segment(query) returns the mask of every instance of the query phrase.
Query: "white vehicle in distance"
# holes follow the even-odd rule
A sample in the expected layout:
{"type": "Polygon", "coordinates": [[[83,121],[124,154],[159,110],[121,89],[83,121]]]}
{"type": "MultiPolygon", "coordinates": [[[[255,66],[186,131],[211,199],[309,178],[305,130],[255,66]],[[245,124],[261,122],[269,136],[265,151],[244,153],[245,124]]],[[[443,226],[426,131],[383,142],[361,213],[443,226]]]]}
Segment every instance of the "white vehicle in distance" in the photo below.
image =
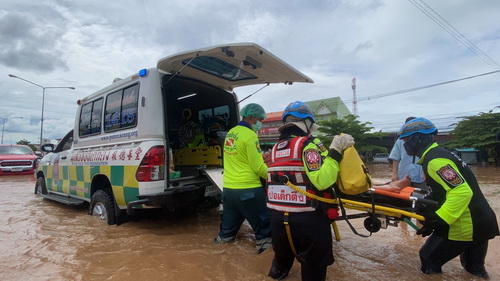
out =
{"type": "Polygon", "coordinates": [[[389,163],[389,154],[387,153],[376,153],[374,157],[373,158],[373,163],[389,163]]]}

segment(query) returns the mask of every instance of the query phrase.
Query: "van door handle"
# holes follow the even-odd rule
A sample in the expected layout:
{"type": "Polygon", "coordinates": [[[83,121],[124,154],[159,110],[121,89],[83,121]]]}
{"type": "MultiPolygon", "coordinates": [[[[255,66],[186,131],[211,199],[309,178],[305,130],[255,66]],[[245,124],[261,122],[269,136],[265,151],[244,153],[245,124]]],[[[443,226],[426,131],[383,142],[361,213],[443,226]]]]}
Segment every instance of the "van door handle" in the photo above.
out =
{"type": "Polygon", "coordinates": [[[67,159],[67,156],[62,156],[61,159],[63,160],[67,159]]]}

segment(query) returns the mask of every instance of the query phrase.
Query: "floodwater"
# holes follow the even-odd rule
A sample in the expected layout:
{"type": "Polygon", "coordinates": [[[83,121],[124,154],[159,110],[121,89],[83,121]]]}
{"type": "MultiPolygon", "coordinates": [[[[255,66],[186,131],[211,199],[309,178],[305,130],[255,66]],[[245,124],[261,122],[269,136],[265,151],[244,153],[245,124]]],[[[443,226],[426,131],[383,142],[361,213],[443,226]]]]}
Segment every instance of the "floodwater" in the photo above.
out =
{"type": "MultiPolygon", "coordinates": [[[[246,225],[241,229],[237,240],[234,244],[218,245],[212,242],[218,231],[219,223],[219,214],[217,209],[175,217],[153,213],[149,216],[117,226],[108,226],[96,218],[87,215],[87,208],[74,208],[33,195],[35,181],[32,176],[2,176],[0,180],[0,280],[176,280],[271,280],[267,275],[273,256],[272,248],[260,255],[255,254],[252,230],[246,225]]],[[[425,239],[415,234],[415,230],[403,223],[398,226],[382,229],[367,239],[353,234],[345,222],[341,220],[338,224],[342,240],[332,244],[336,261],[328,270],[327,280],[454,280],[478,280],[463,270],[457,258],[444,265],[442,275],[425,275],[420,273],[418,251],[425,239]]],[[[472,166],[489,202],[500,218],[500,168],[472,166]]],[[[486,262],[486,266],[492,280],[500,280],[500,238],[491,240],[486,262]]],[[[370,171],[375,178],[390,178],[390,170],[387,164],[369,165],[370,171]]],[[[287,280],[293,281],[300,280],[300,267],[295,263],[287,280]]],[[[350,220],[360,233],[366,233],[362,225],[363,219],[350,220]]]]}

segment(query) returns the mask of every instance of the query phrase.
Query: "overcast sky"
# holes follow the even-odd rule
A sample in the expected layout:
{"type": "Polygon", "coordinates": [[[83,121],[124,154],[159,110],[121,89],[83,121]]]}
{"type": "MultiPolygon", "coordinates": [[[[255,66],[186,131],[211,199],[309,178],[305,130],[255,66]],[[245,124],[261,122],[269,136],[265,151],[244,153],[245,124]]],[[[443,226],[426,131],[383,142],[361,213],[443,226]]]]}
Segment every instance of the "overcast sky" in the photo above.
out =
{"type": "MultiPolygon", "coordinates": [[[[357,113],[361,122],[371,122],[375,129],[389,132],[396,131],[407,116],[423,116],[434,122],[440,130],[445,130],[461,116],[474,115],[491,110],[500,112],[500,82],[500,57],[500,1],[496,0],[406,0],[337,0],[277,0],[273,1],[247,0],[212,1],[208,0],[180,0],[62,1],[3,0],[0,9],[0,118],[0,126],[5,121],[4,144],[14,143],[22,139],[39,143],[42,96],[42,88],[8,76],[12,74],[46,87],[73,87],[77,89],[47,89],[45,94],[44,137],[53,140],[61,138],[73,127],[76,110],[76,101],[110,84],[114,78],[128,76],[143,68],[155,67],[158,59],[179,52],[208,46],[238,42],[254,42],[265,48],[314,80],[315,84],[271,85],[242,103],[258,102],[269,112],[282,111],[289,102],[297,100],[307,101],[339,96],[353,112],[353,91],[351,87],[353,76],[357,81],[357,113]],[[409,92],[401,91],[465,78],[478,77],[409,92]]],[[[240,100],[260,87],[235,88],[240,100]]]]}

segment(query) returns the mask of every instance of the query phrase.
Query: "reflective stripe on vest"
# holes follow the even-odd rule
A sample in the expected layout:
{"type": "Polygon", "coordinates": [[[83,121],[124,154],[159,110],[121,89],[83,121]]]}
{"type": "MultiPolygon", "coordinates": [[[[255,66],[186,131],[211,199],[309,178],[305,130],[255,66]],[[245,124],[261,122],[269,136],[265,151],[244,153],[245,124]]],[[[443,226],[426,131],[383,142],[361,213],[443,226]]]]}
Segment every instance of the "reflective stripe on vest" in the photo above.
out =
{"type": "Polygon", "coordinates": [[[267,206],[272,209],[285,212],[306,212],[315,210],[317,202],[298,192],[292,189],[282,182],[281,180],[287,179],[302,189],[314,194],[317,193],[306,174],[303,166],[302,157],[302,153],[307,137],[298,137],[287,140],[282,140],[275,145],[272,150],[272,162],[268,168],[267,191],[267,206]]]}

